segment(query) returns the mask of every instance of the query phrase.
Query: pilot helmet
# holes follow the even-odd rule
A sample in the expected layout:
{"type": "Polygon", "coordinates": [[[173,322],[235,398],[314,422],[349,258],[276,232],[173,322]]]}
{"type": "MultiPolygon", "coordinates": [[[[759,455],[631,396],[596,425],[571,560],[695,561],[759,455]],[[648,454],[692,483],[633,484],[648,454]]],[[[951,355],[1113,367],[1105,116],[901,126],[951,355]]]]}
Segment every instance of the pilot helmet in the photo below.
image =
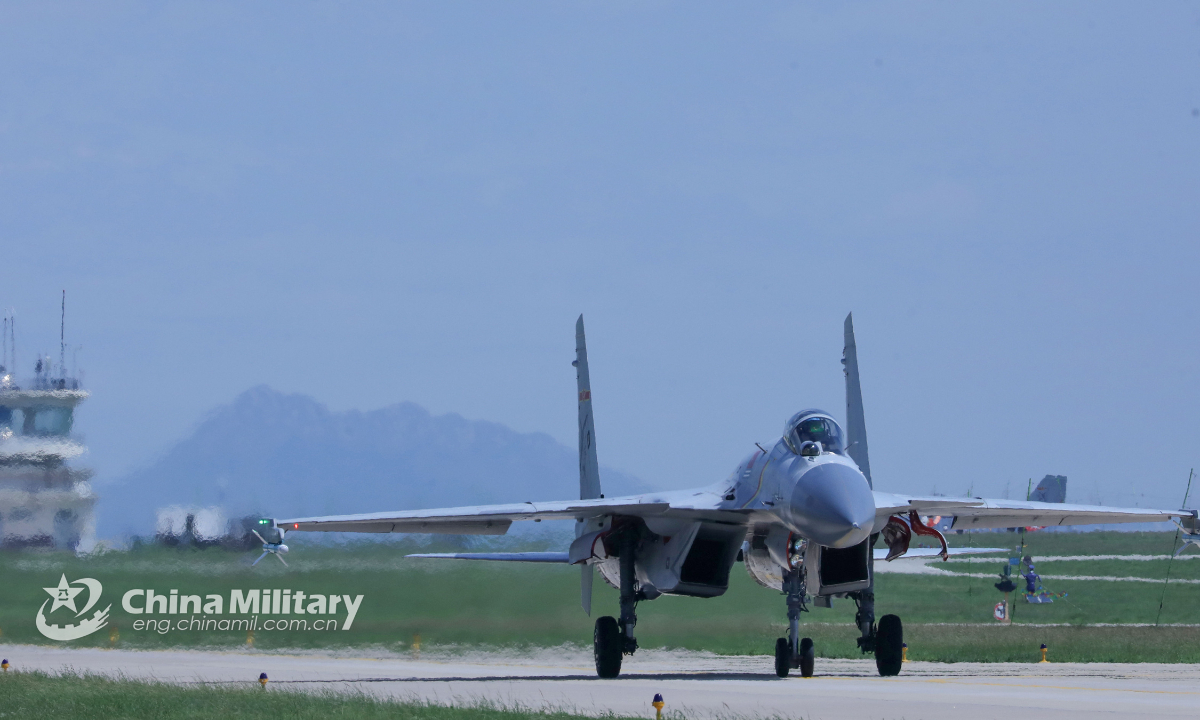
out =
{"type": "Polygon", "coordinates": [[[840,427],[829,414],[819,410],[811,409],[795,414],[785,425],[784,434],[785,441],[793,452],[800,454],[805,443],[816,442],[826,451],[840,453],[844,451],[844,436],[840,427]]]}

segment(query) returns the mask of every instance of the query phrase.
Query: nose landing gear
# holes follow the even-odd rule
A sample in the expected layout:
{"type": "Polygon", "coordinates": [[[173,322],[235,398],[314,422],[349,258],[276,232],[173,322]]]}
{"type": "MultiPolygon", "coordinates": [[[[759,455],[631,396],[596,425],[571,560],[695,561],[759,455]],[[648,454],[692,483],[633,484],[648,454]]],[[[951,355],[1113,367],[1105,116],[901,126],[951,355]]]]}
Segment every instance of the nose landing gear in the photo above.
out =
{"type": "Polygon", "coordinates": [[[799,638],[799,620],[801,612],[807,610],[805,603],[806,585],[803,568],[799,567],[789,571],[784,578],[784,589],[787,599],[789,626],[788,638],[778,638],[775,647],[775,669],[778,677],[787,677],[792,669],[800,669],[802,677],[811,677],[814,671],[815,657],[813,643],[810,638],[799,638]]]}

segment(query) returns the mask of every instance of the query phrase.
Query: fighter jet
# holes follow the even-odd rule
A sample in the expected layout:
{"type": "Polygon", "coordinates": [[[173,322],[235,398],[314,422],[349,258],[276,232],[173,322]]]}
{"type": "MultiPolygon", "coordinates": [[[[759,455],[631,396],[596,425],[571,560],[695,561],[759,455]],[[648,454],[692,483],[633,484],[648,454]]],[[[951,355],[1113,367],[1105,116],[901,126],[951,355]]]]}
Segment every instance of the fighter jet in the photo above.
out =
{"type": "Polygon", "coordinates": [[[848,598],[856,603],[857,642],[863,653],[873,653],[880,676],[898,675],[902,667],[903,627],[895,614],[875,619],[874,561],[916,555],[947,555],[965,550],[948,548],[944,535],[921,520],[929,516],[953,516],[953,529],[971,529],[1180,520],[1188,529],[1200,530],[1195,511],[1104,507],[1041,502],[911,495],[874,491],[852,317],[844,322],[845,427],[830,413],[816,409],[802,410],[788,419],[778,440],[755,448],[724,481],[698,489],[606,498],[602,491],[598,467],[592,393],[582,315],[576,323],[576,358],[578,400],[579,500],[387,512],[278,520],[275,526],[290,531],[503,535],[515,521],[569,519],[575,522],[575,540],[565,552],[424,554],[412,556],[482,560],[562,563],[581,566],[582,607],[589,616],[594,571],[620,592],[620,616],[596,619],[593,638],[596,672],[603,679],[618,676],[624,656],[636,652],[637,604],[668,594],[708,598],[725,593],[733,566],[740,560],[756,583],[785,595],[789,621],[788,636],[775,641],[775,672],[782,678],[797,668],[805,677],[814,673],[813,641],[800,637],[800,617],[810,606],[829,607],[834,598],[848,598]],[[935,538],[939,548],[908,548],[913,534],[935,538]]]}

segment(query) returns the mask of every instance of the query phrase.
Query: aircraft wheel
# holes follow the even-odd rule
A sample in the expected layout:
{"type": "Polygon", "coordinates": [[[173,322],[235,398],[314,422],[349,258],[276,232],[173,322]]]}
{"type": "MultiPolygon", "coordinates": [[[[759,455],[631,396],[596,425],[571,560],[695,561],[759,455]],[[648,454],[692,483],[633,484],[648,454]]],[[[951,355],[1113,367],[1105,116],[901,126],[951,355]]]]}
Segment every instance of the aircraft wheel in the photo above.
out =
{"type": "Polygon", "coordinates": [[[777,676],[783,678],[788,676],[791,666],[790,649],[790,645],[787,638],[778,638],[775,647],[775,669],[777,676]]]}
{"type": "Polygon", "coordinates": [[[802,677],[812,677],[814,671],[815,657],[814,646],[811,638],[802,638],[799,649],[800,655],[799,667],[802,677]]]}
{"type": "Polygon", "coordinates": [[[623,637],[616,619],[610,616],[605,616],[597,619],[594,631],[594,653],[597,675],[601,678],[614,678],[619,675],[622,661],[623,637]]]}
{"type": "Polygon", "coordinates": [[[903,633],[901,620],[898,616],[889,614],[883,616],[879,622],[876,636],[875,651],[877,668],[880,676],[897,676],[901,671],[903,656],[903,633]]]}

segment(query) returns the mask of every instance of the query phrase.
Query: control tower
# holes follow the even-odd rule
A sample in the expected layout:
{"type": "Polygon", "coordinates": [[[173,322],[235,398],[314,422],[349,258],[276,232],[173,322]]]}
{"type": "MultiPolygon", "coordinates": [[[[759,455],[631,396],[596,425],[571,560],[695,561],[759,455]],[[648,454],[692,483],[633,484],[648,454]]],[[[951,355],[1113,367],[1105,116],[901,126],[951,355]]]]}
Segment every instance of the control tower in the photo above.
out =
{"type": "Polygon", "coordinates": [[[77,379],[66,377],[65,368],[53,366],[48,356],[36,361],[33,377],[19,381],[8,368],[0,364],[0,549],[39,548],[90,551],[95,542],[94,506],[96,498],[88,481],[92,474],[90,470],[69,467],[67,463],[87,450],[72,433],[74,408],[89,396],[77,379]]]}

